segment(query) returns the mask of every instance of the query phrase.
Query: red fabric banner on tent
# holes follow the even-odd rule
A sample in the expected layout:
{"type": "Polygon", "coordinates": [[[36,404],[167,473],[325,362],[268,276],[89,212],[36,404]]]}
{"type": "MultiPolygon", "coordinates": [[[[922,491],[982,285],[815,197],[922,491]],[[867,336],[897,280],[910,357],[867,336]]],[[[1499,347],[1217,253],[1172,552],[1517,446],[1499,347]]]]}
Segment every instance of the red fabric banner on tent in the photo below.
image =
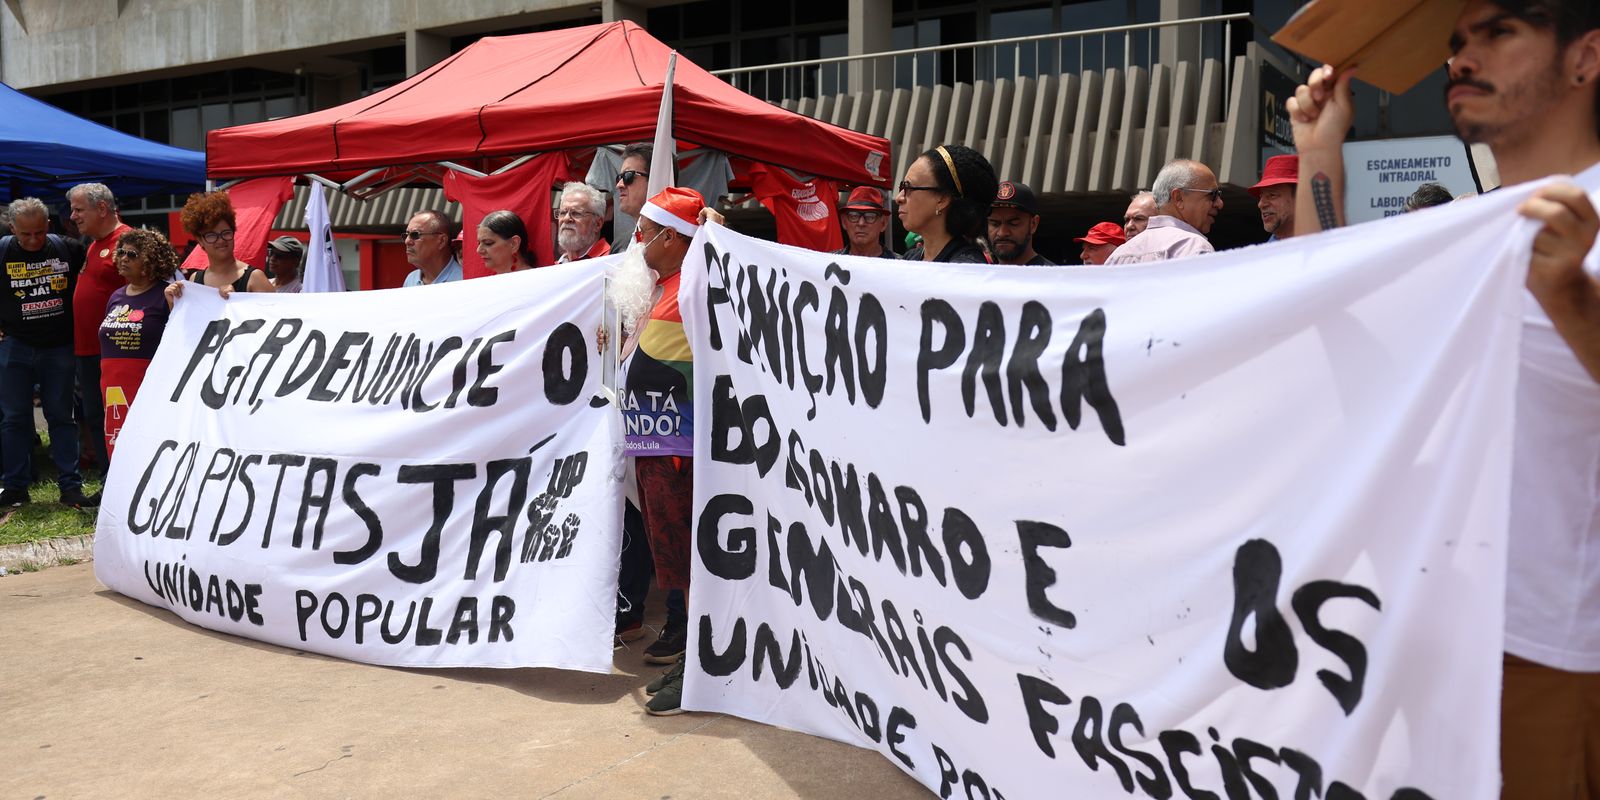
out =
{"type": "MultiPolygon", "coordinates": [[[[234,247],[235,258],[258,268],[264,268],[266,244],[273,221],[283,206],[293,194],[293,177],[281,177],[252,179],[239,183],[227,190],[236,215],[234,247]]],[[[204,250],[196,246],[182,265],[184,270],[204,269],[208,264],[204,250]]]]}
{"type": "Polygon", "coordinates": [[[528,230],[534,266],[545,266],[553,263],[551,188],[556,181],[568,175],[569,169],[564,153],[548,153],[507,172],[480,178],[451,170],[444,178],[445,198],[462,205],[462,265],[464,278],[481,277],[490,273],[476,251],[478,226],[483,217],[496,210],[511,210],[521,217],[528,230]]]}

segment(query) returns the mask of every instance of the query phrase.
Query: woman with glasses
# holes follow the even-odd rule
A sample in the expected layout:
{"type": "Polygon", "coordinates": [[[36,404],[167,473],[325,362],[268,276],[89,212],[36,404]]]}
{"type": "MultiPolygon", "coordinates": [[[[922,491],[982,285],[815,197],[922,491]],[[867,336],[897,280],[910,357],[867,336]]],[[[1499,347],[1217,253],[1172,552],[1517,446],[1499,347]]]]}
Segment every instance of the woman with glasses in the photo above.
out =
{"type": "Polygon", "coordinates": [[[228,195],[222,190],[191,195],[181,212],[181,224],[188,233],[197,239],[207,258],[207,268],[190,273],[189,279],[219,290],[225,295],[234,291],[274,292],[275,288],[265,273],[236,258],[234,248],[236,217],[228,195]]]}
{"type": "Polygon", "coordinates": [[[107,453],[113,455],[118,435],[164,333],[170,309],[162,289],[174,278],[178,265],[177,255],[164,236],[153,230],[129,230],[119,238],[114,253],[116,271],[127,283],[111,293],[99,331],[101,354],[101,384],[107,453]]]}
{"type": "Polygon", "coordinates": [[[497,210],[486,215],[477,227],[477,253],[491,273],[500,274],[532,268],[533,260],[528,250],[529,237],[524,223],[517,214],[508,210],[497,210]]]}
{"type": "Polygon", "coordinates": [[[904,255],[905,260],[955,263],[986,263],[984,252],[974,241],[985,223],[999,185],[993,166],[977,151],[961,145],[942,145],[920,155],[908,169],[896,193],[897,214],[906,230],[922,235],[922,242],[904,255]]]}

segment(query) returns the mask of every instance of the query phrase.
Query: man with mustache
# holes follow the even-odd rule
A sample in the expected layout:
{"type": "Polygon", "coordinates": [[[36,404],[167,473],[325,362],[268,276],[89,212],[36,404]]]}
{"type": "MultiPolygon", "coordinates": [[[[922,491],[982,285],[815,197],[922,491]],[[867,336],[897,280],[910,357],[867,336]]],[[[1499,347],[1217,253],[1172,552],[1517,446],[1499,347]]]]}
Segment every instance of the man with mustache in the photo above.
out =
{"type": "Polygon", "coordinates": [[[604,222],[606,200],[600,192],[584,182],[568,182],[562,187],[555,215],[557,226],[558,264],[608,255],[611,251],[610,244],[602,241],[600,235],[604,222]]]}
{"type": "Polygon", "coordinates": [[[833,255],[852,255],[893,259],[900,259],[895,252],[884,245],[883,236],[888,224],[890,215],[879,190],[870,186],[860,186],[852,190],[841,213],[846,243],[845,247],[835,251],[833,255]]]}
{"type": "Polygon", "coordinates": [[[1000,183],[987,222],[989,243],[996,263],[1016,265],[1054,266],[1055,262],[1048,260],[1034,251],[1032,242],[1040,221],[1036,196],[1031,188],[1021,183],[1007,181],[1000,183]]]}
{"type": "MultiPolygon", "coordinates": [[[[1446,106],[1463,141],[1489,145],[1506,185],[1562,174],[1576,177],[1538,189],[1518,210],[1543,225],[1533,242],[1526,286],[1532,302],[1525,303],[1514,429],[1506,601],[1501,737],[1504,798],[1600,798],[1600,560],[1600,493],[1596,489],[1600,444],[1600,248],[1595,247],[1600,221],[1588,193],[1600,188],[1600,11],[1593,0],[1467,0],[1452,29],[1446,106]]],[[[1353,114],[1348,76],[1323,67],[1287,103],[1300,156],[1299,225],[1312,231],[1341,225],[1344,175],[1340,149],[1353,114]]]]}

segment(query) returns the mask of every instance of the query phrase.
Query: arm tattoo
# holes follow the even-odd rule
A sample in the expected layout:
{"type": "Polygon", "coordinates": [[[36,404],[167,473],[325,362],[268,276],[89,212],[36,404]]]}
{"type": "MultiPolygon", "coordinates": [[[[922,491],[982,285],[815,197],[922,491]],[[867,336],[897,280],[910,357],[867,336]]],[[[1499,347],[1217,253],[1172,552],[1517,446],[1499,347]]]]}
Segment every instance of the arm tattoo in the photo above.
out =
{"type": "Polygon", "coordinates": [[[1311,186],[1314,204],[1319,223],[1324,230],[1331,230],[1339,226],[1334,203],[1331,181],[1325,173],[1317,172],[1311,180],[1311,186]]]}

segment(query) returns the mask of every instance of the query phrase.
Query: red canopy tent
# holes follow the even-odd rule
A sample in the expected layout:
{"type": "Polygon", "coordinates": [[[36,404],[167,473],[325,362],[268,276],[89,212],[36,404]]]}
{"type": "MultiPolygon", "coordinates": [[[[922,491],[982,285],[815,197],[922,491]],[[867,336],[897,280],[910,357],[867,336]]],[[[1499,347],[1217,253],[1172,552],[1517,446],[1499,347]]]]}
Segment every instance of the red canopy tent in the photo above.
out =
{"type": "MultiPolygon", "coordinates": [[[[438,165],[472,174],[504,168],[510,159],[543,152],[652,139],[670,49],[632,22],[622,22],[507,37],[487,37],[402,83],[358,101],[296,117],[213,131],[208,135],[208,177],[217,180],[311,174],[360,195],[417,175],[438,179],[438,165]]],[[[745,94],[693,64],[680,59],[674,83],[674,135],[676,140],[850,184],[888,186],[890,145],[885,139],[833,126],[777,107],[745,94]]]]}

